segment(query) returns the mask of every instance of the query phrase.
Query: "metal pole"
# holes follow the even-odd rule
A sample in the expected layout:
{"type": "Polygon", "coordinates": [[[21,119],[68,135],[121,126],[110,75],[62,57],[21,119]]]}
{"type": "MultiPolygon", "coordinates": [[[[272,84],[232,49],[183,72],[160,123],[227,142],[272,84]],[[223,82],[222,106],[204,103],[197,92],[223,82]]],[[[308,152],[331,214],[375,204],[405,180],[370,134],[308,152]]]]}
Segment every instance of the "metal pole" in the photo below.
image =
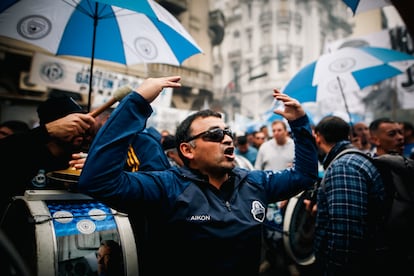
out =
{"type": "Polygon", "coordinates": [[[90,65],[89,84],[88,102],[87,111],[90,112],[91,110],[91,99],[93,88],[92,90],[93,84],[93,72],[94,62],[95,48],[96,36],[96,32],[98,21],[98,2],[95,2],[95,10],[93,18],[94,24],[93,32],[92,45],[91,61],[90,65]]]}
{"type": "Polygon", "coordinates": [[[396,120],[397,107],[398,99],[398,90],[397,92],[398,86],[397,79],[395,76],[392,81],[394,85],[393,86],[392,91],[393,89],[392,97],[391,118],[394,120],[396,120]]]}
{"type": "Polygon", "coordinates": [[[341,94],[344,101],[345,108],[349,118],[349,123],[351,127],[352,130],[352,126],[353,127],[351,114],[349,110],[348,106],[343,89],[341,83],[339,76],[336,77],[338,82],[341,94]]]}

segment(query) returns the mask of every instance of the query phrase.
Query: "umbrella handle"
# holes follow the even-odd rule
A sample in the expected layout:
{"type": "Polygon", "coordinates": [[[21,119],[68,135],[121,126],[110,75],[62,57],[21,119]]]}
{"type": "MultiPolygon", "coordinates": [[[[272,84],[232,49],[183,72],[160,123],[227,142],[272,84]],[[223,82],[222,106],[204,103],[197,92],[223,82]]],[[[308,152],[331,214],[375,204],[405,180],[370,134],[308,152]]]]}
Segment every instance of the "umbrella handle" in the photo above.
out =
{"type": "Polygon", "coordinates": [[[109,108],[115,103],[122,100],[123,98],[131,92],[134,90],[129,86],[123,86],[115,91],[110,99],[102,105],[90,112],[88,114],[92,116],[92,117],[96,117],[104,111],[109,108]]]}
{"type": "Polygon", "coordinates": [[[342,86],[339,76],[337,76],[337,79],[341,94],[344,101],[345,108],[349,118],[349,123],[351,127],[352,130],[352,117],[350,112],[349,109],[344,92],[342,86]]]}

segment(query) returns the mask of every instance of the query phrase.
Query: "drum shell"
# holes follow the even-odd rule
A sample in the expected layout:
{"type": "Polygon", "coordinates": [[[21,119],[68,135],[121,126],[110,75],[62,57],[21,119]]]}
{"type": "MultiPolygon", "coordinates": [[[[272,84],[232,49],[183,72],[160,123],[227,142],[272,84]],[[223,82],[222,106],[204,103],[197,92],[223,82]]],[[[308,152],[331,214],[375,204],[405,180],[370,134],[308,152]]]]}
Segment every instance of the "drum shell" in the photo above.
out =
{"type": "Polygon", "coordinates": [[[123,268],[124,275],[138,275],[138,264],[137,253],[134,236],[128,216],[113,209],[83,194],[60,190],[27,190],[24,195],[15,197],[4,214],[1,222],[1,226],[3,230],[29,268],[33,275],[66,275],[70,273],[74,275],[85,275],[96,272],[97,266],[95,253],[99,246],[101,240],[111,238],[120,244],[122,252],[123,268]],[[71,213],[67,216],[61,215],[71,213]]]}
{"type": "Polygon", "coordinates": [[[302,266],[308,266],[314,264],[315,258],[313,249],[315,218],[307,211],[303,201],[309,197],[309,191],[304,191],[289,199],[286,209],[283,224],[283,233],[284,231],[283,239],[286,250],[290,257],[298,264],[302,266]]]}

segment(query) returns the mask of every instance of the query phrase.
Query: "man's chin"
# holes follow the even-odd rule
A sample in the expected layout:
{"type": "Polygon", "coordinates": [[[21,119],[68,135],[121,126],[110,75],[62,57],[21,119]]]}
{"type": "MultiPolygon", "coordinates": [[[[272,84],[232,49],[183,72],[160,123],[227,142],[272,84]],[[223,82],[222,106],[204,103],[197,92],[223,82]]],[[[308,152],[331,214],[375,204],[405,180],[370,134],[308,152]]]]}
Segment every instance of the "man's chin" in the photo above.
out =
{"type": "Polygon", "coordinates": [[[236,162],[234,161],[230,162],[229,161],[226,165],[225,163],[224,169],[227,171],[225,172],[229,172],[233,170],[236,166],[236,162]]]}

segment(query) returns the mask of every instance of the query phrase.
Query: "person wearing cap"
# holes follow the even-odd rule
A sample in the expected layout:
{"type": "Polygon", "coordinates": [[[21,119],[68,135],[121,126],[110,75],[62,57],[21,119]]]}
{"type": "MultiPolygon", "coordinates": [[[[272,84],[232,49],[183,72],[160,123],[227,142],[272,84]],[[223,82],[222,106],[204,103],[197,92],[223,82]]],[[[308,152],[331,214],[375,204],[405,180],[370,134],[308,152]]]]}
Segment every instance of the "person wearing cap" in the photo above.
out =
{"type": "Polygon", "coordinates": [[[297,144],[295,148],[295,161],[291,168],[276,172],[272,171],[252,170],[236,167],[235,158],[234,135],[223,120],[221,113],[207,109],[192,113],[180,123],[175,132],[178,152],[184,163],[183,167],[174,167],[163,171],[127,172],[120,166],[124,161],[128,153],[129,143],[133,138],[144,130],[148,119],[153,112],[151,104],[165,87],[180,88],[180,76],[146,78],[135,91],[127,95],[120,103],[92,142],[84,168],[80,176],[77,187],[78,191],[85,193],[121,212],[129,213],[140,207],[147,215],[150,227],[149,236],[151,246],[147,248],[146,255],[138,265],[144,269],[142,275],[164,275],[166,270],[170,275],[227,275],[258,275],[260,262],[262,228],[267,204],[289,198],[308,188],[312,188],[318,176],[317,150],[308,117],[298,101],[274,89],[273,97],[284,102],[284,110],[274,110],[287,119],[292,130],[293,138],[297,144]]]}
{"type": "Polygon", "coordinates": [[[27,188],[34,188],[33,183],[40,185],[45,185],[45,175],[47,172],[69,168],[68,162],[71,158],[71,154],[79,150],[83,143],[83,137],[95,122],[93,117],[83,112],[82,108],[72,99],[66,96],[61,98],[50,98],[43,102],[39,105],[37,111],[39,119],[39,125],[31,130],[6,137],[0,140],[0,152],[3,154],[0,162],[0,173],[2,178],[1,182],[4,188],[1,194],[1,212],[6,207],[11,197],[17,195],[22,195],[27,188]]]}
{"type": "Polygon", "coordinates": [[[179,155],[176,146],[177,144],[175,135],[168,134],[163,137],[162,144],[163,149],[165,153],[166,154],[171,166],[177,166],[179,167],[184,165],[182,164],[184,164],[179,155]]]}

